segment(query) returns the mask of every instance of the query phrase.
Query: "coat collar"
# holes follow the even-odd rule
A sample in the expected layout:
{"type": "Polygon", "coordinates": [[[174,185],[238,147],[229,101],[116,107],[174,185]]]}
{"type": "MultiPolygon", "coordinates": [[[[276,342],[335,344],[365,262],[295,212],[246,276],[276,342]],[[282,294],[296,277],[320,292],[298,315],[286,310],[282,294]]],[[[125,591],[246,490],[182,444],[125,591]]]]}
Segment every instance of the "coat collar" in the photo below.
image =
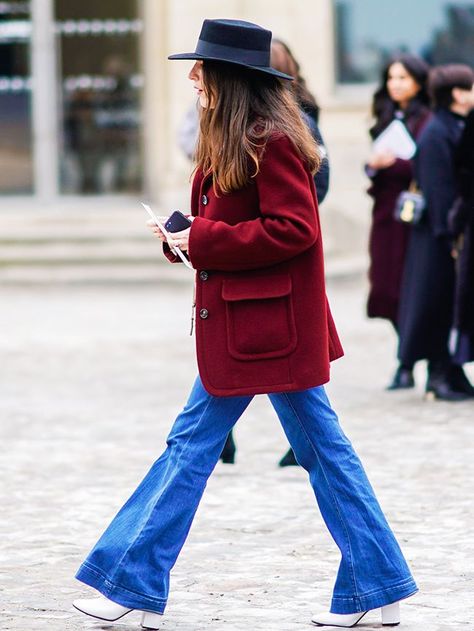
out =
{"type": "Polygon", "coordinates": [[[435,115],[447,126],[452,129],[463,129],[465,125],[466,118],[461,115],[444,108],[439,108],[441,109],[436,110],[435,115]]]}

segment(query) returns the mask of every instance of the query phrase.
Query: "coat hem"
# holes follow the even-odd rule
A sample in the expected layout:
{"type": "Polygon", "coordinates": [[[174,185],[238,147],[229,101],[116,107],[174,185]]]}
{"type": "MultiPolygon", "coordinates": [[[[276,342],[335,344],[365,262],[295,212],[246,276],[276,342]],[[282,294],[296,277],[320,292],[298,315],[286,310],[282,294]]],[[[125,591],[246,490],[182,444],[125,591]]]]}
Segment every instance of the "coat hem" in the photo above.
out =
{"type": "Polygon", "coordinates": [[[323,385],[329,382],[329,375],[324,378],[317,379],[306,384],[302,384],[288,383],[237,387],[233,388],[217,388],[210,384],[206,376],[204,375],[202,370],[199,370],[199,375],[206,391],[213,396],[219,397],[240,396],[252,396],[260,394],[271,394],[283,392],[299,392],[323,385]]]}

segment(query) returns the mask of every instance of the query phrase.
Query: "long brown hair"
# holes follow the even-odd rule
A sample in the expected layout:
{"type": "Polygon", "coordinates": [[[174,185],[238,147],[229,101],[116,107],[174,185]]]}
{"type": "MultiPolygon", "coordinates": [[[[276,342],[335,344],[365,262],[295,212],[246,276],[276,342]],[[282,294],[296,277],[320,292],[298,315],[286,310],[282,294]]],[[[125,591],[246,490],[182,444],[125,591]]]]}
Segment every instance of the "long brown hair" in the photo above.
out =
{"type": "Polygon", "coordinates": [[[283,133],[291,139],[301,157],[313,172],[317,171],[321,159],[317,146],[301,116],[298,105],[289,88],[279,79],[271,75],[223,62],[205,61],[203,65],[203,85],[210,107],[200,109],[200,132],[196,152],[196,168],[202,169],[204,173],[212,172],[215,192],[229,193],[245,186],[257,175],[267,140],[275,132],[283,133]]]}

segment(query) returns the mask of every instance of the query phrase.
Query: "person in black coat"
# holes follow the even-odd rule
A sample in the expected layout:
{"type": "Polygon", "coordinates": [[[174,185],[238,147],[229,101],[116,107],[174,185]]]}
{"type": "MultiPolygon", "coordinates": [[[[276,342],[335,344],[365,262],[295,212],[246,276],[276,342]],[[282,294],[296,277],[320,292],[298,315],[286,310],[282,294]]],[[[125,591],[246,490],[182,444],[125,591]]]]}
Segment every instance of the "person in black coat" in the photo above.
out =
{"type": "Polygon", "coordinates": [[[455,268],[452,252],[452,238],[448,225],[448,214],[458,194],[458,188],[455,170],[455,153],[463,131],[466,116],[474,103],[473,94],[474,73],[468,66],[453,64],[435,67],[430,73],[429,86],[435,109],[434,115],[420,136],[415,164],[415,176],[426,201],[427,208],[423,220],[412,228],[402,285],[399,319],[399,358],[401,362],[414,363],[421,359],[428,359],[428,375],[426,391],[431,397],[451,401],[461,400],[473,395],[474,391],[463,371],[461,366],[454,364],[450,355],[448,342],[453,320],[455,268]]]}
{"type": "MultiPolygon", "coordinates": [[[[303,117],[319,147],[322,157],[320,168],[314,176],[317,198],[319,205],[323,202],[328,192],[330,171],[328,156],[322,135],[319,128],[319,116],[320,108],[314,96],[309,90],[301,73],[300,66],[289,47],[286,43],[279,39],[273,38],[271,45],[271,63],[272,67],[295,78],[289,85],[299,105],[303,117]]],[[[291,446],[279,461],[279,467],[294,466],[298,465],[291,446]]]]}
{"type": "Polygon", "coordinates": [[[309,128],[320,150],[322,157],[321,165],[314,177],[318,202],[319,206],[324,200],[327,194],[329,187],[329,177],[330,173],[329,162],[325,145],[319,127],[319,118],[320,108],[313,94],[309,91],[304,78],[301,74],[300,66],[289,47],[286,43],[279,39],[272,38],[271,49],[271,66],[279,71],[294,77],[293,81],[289,83],[288,87],[293,93],[300,107],[301,112],[305,121],[309,128]]]}
{"type": "MultiPolygon", "coordinates": [[[[323,202],[327,194],[329,187],[330,166],[326,148],[319,126],[319,115],[320,109],[314,96],[308,89],[305,81],[300,72],[300,67],[287,44],[280,40],[273,38],[271,45],[271,63],[272,67],[295,78],[290,87],[299,105],[303,117],[320,149],[322,157],[321,166],[314,176],[318,205],[323,202]]],[[[193,160],[195,151],[199,128],[199,120],[197,108],[193,105],[187,112],[178,131],[178,144],[189,160],[193,160]]]]}
{"type": "MultiPolygon", "coordinates": [[[[319,127],[319,106],[313,94],[309,91],[304,78],[301,74],[300,67],[287,44],[281,40],[272,37],[271,48],[271,67],[295,78],[288,86],[292,92],[300,108],[300,112],[320,150],[322,159],[320,167],[314,176],[318,205],[322,203],[328,193],[330,169],[327,151],[319,127]]],[[[224,463],[233,464],[235,459],[236,447],[231,430],[229,434],[220,458],[224,463]]],[[[279,461],[279,467],[294,466],[298,465],[291,446],[279,461]]]]}
{"type": "Polygon", "coordinates": [[[460,195],[450,214],[450,228],[456,239],[457,258],[456,263],[456,282],[453,333],[453,359],[458,364],[474,361],[474,108],[466,118],[466,125],[458,149],[456,157],[456,171],[458,176],[460,195]]]}

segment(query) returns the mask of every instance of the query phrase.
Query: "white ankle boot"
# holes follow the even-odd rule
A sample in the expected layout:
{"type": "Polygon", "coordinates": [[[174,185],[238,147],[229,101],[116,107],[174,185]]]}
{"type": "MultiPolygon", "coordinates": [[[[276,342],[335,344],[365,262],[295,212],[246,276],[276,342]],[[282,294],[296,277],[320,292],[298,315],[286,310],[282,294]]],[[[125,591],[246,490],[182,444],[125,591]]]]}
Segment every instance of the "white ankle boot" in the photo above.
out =
{"type": "MultiPolygon", "coordinates": [[[[98,598],[80,599],[73,601],[73,606],[81,612],[98,619],[113,622],[123,617],[134,610],[123,606],[108,599],[103,596],[98,598]]],[[[141,626],[146,629],[150,629],[157,630],[161,621],[161,615],[153,612],[141,611],[142,615],[141,622],[141,626]]]]}
{"type": "MultiPolygon", "coordinates": [[[[323,626],[344,627],[346,628],[355,627],[368,612],[366,611],[350,614],[341,614],[325,613],[313,616],[312,621],[316,626],[323,626]]],[[[397,626],[400,622],[399,601],[385,606],[380,609],[382,621],[382,625],[387,626],[397,626]]]]}

